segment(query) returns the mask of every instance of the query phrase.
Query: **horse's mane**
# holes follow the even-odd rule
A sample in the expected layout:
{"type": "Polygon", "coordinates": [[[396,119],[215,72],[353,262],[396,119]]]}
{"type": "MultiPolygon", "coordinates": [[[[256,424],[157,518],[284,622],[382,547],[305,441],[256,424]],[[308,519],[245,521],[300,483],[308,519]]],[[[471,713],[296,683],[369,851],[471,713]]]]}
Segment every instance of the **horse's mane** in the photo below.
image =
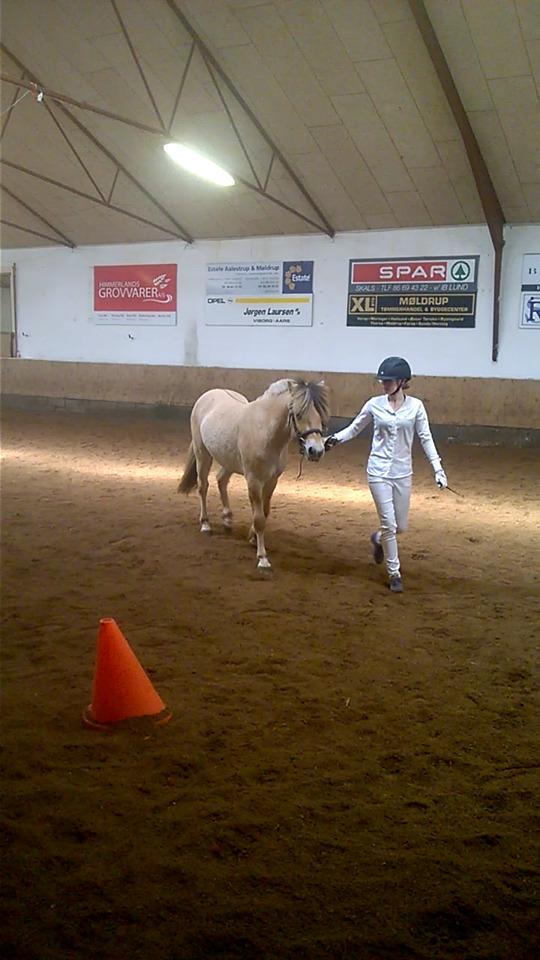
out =
{"type": "Polygon", "coordinates": [[[313,404],[324,425],[329,421],[329,407],[328,390],[323,380],[319,382],[311,381],[307,382],[300,378],[285,378],[274,382],[265,390],[265,395],[279,395],[289,390],[291,394],[291,411],[298,418],[302,418],[307,414],[309,407],[313,404]]]}
{"type": "Polygon", "coordinates": [[[267,395],[270,396],[276,396],[287,391],[291,382],[291,380],[284,378],[285,379],[280,379],[270,384],[268,388],[264,391],[263,396],[267,395]]]}

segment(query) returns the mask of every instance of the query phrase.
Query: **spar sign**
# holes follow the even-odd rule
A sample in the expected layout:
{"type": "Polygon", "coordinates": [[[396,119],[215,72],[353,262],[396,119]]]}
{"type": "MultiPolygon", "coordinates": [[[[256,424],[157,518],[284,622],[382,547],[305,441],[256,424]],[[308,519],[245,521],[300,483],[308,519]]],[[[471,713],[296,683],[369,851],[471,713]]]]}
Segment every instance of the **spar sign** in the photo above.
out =
{"type": "Polygon", "coordinates": [[[460,257],[426,257],[410,259],[371,259],[350,261],[347,309],[347,326],[393,327],[397,326],[471,328],[475,325],[479,256],[464,256],[460,257]]]}
{"type": "Polygon", "coordinates": [[[95,323],[104,324],[175,325],[177,313],[177,264],[138,264],[136,265],[119,265],[93,266],[93,319],[95,323]]]}

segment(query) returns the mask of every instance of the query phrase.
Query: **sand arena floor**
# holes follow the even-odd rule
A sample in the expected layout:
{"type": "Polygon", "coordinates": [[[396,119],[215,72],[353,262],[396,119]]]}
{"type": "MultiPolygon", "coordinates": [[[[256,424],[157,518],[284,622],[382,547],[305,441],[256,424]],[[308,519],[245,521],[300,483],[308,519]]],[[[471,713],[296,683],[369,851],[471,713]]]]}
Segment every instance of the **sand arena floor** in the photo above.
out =
{"type": "Polygon", "coordinates": [[[276,490],[267,539],[275,576],[261,581],[246,537],[250,516],[242,479],[231,483],[236,530],[228,536],[221,532],[215,484],[210,498],[216,533],[207,539],[198,532],[196,497],[182,498],[174,491],[188,444],[187,422],[132,415],[102,416],[7,411],[4,418],[3,527],[3,957],[7,960],[301,960],[532,960],[540,955],[538,900],[538,628],[540,616],[539,452],[452,446],[442,450],[450,481],[464,498],[436,491],[428,464],[417,451],[410,531],[400,545],[406,593],[391,596],[368,548],[375,515],[364,477],[366,439],[335,450],[297,482],[294,458],[276,490]],[[130,722],[109,735],[92,732],[81,725],[81,712],[90,700],[98,620],[114,616],[174,717],[165,728],[130,722]]]}

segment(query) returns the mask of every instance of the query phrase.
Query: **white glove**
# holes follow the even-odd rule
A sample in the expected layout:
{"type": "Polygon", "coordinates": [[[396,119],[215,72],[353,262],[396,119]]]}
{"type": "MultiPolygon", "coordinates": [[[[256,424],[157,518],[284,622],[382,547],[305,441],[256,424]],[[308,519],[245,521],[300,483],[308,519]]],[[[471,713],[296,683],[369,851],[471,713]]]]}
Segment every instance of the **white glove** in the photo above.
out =
{"type": "Polygon", "coordinates": [[[324,442],[324,448],[326,452],[339,443],[338,439],[334,435],[330,435],[323,438],[324,442]]]}
{"type": "Polygon", "coordinates": [[[444,470],[441,467],[435,471],[435,481],[439,489],[445,489],[448,485],[447,478],[444,470]]]}

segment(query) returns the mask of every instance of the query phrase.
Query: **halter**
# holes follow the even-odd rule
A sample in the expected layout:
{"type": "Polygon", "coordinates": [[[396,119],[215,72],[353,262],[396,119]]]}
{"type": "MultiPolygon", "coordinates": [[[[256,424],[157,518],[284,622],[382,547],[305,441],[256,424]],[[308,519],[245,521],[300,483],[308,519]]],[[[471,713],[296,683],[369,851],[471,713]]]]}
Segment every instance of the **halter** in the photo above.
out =
{"type": "Polygon", "coordinates": [[[322,437],[323,430],[319,428],[312,428],[305,431],[300,431],[296,417],[296,416],[291,406],[289,406],[288,415],[288,423],[290,427],[294,429],[295,437],[299,444],[300,453],[303,453],[305,441],[310,435],[317,434],[322,437]]]}
{"type": "Polygon", "coordinates": [[[288,424],[289,428],[294,429],[295,438],[298,442],[299,446],[299,452],[300,456],[298,473],[296,479],[301,479],[305,447],[305,441],[311,434],[318,434],[322,437],[323,431],[319,428],[311,428],[305,431],[300,431],[294,412],[291,406],[289,404],[288,413],[288,424]]]}

